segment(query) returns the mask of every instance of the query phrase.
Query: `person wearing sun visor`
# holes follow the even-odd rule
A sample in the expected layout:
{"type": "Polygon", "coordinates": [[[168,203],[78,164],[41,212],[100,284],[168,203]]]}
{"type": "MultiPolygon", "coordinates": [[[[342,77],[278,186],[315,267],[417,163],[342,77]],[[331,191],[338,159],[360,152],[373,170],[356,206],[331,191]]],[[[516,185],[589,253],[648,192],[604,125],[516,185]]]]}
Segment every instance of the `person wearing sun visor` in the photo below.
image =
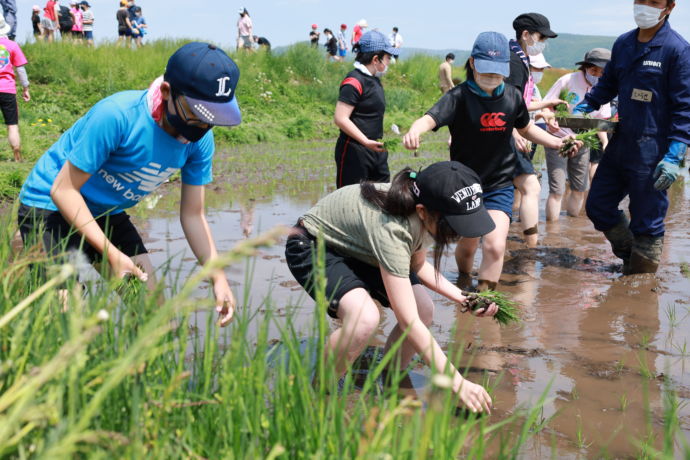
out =
{"type": "MultiPolygon", "coordinates": [[[[181,175],[180,220],[191,249],[202,264],[217,257],[217,252],[204,211],[204,186],[212,181],[212,163],[214,148],[213,126],[234,126],[242,121],[235,94],[240,72],[234,61],[215,45],[195,42],[183,46],[170,57],[164,76],[155,80],[147,90],[120,92],[101,100],[60,137],[37,162],[22,187],[18,219],[23,241],[27,247],[41,242],[49,256],[57,256],[67,250],[80,250],[94,263],[106,262],[111,276],[123,278],[133,276],[153,286],[153,268],[140,234],[125,211],[137,204],[180,169],[181,175]]],[[[217,312],[221,315],[221,324],[228,324],[234,312],[235,300],[224,273],[219,270],[211,276],[217,312]]]]}

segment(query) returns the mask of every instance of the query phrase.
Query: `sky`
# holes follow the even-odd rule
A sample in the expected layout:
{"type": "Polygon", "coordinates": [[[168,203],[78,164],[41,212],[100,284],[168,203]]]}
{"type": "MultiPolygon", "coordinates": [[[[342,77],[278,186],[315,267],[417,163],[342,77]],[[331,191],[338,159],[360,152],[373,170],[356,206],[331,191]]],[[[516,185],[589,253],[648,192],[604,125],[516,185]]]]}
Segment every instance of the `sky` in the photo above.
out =
{"type": "MultiPolygon", "coordinates": [[[[635,27],[633,17],[633,0],[580,0],[574,1],[536,0],[519,5],[515,0],[472,1],[460,0],[453,1],[371,0],[367,2],[327,0],[273,0],[245,2],[222,0],[137,0],[149,25],[150,38],[196,38],[233,48],[237,34],[236,25],[239,7],[247,7],[254,23],[255,34],[268,38],[274,46],[283,46],[307,39],[311,24],[316,23],[321,31],[325,26],[335,30],[343,23],[348,24],[348,33],[359,19],[365,18],[371,28],[378,28],[388,34],[393,26],[398,26],[405,41],[404,46],[434,49],[470,49],[478,33],[490,30],[501,32],[512,36],[512,20],[521,13],[533,11],[546,15],[551,21],[552,29],[558,33],[616,36],[635,27]]],[[[96,19],[94,34],[97,40],[116,38],[117,32],[115,13],[118,6],[118,0],[90,0],[96,19]]],[[[671,18],[672,26],[690,41],[690,1],[679,0],[671,18]]],[[[31,7],[37,0],[17,0],[19,26],[16,39],[22,42],[31,36],[31,7]]],[[[43,8],[46,0],[41,0],[37,3],[43,8]]]]}

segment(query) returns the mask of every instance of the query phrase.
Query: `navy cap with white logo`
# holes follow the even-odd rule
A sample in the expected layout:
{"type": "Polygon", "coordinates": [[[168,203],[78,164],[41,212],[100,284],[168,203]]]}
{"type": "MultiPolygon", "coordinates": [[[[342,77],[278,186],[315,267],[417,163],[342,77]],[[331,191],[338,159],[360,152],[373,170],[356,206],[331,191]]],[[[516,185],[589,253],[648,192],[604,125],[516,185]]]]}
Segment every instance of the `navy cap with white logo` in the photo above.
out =
{"type": "Polygon", "coordinates": [[[495,223],[484,206],[483,193],[479,176],[471,169],[459,162],[452,161],[434,163],[417,174],[412,189],[416,197],[417,202],[434,211],[441,213],[452,229],[461,237],[476,238],[491,232],[495,229],[495,223]]]}
{"type": "Polygon", "coordinates": [[[169,83],[174,93],[183,95],[196,116],[205,123],[216,126],[233,126],[241,123],[241,113],[236,99],[235,90],[239,80],[240,74],[239,68],[231,58],[222,50],[214,45],[200,42],[191,42],[178,49],[169,59],[164,76],[165,81],[169,83]]]}

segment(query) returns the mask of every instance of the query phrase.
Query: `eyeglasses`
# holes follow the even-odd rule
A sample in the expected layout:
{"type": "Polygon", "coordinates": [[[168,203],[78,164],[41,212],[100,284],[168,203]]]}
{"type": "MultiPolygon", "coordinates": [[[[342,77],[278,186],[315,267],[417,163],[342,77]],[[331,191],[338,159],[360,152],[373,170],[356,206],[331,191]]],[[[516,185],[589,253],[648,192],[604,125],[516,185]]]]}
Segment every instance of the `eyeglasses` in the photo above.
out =
{"type": "Polygon", "coordinates": [[[193,114],[190,115],[184,107],[180,100],[180,98],[184,96],[172,92],[173,104],[177,113],[182,117],[186,124],[197,127],[205,128],[213,126],[200,120],[193,114]]]}

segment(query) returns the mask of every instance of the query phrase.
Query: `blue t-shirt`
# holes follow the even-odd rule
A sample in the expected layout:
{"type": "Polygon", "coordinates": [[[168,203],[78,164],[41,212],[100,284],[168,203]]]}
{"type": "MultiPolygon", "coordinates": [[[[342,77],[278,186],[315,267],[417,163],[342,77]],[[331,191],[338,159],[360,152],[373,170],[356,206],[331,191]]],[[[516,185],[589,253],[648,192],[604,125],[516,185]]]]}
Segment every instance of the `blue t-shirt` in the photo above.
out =
{"type": "Polygon", "coordinates": [[[51,210],[58,210],[50,196],[50,191],[57,175],[67,160],[91,176],[81,189],[81,193],[94,216],[119,213],[135,205],[178,170],[182,168],[182,182],[191,185],[204,185],[212,181],[212,159],[214,152],[214,138],[211,130],[199,142],[183,144],[164,131],[153,119],[147,103],[147,91],[127,91],[112,95],[99,102],[60,137],[38,161],[26,180],[20,193],[20,200],[24,205],[51,210]]]}

